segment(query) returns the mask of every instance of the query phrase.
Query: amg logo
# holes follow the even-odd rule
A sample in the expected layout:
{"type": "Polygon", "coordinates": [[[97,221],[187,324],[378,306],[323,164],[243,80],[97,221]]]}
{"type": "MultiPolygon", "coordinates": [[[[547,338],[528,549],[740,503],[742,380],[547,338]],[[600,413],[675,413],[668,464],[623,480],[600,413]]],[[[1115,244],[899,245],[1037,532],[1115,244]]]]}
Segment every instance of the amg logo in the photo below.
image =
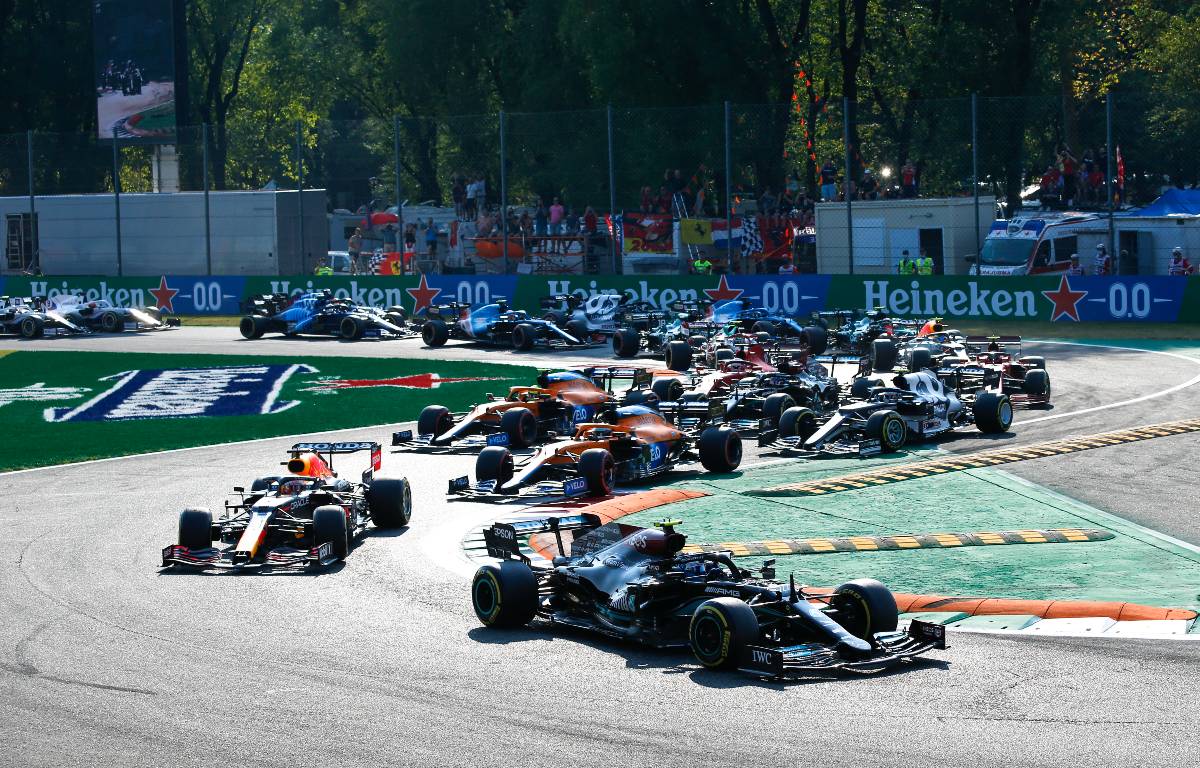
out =
{"type": "Polygon", "coordinates": [[[711,594],[735,597],[740,597],[740,590],[733,588],[728,588],[711,586],[705,589],[705,594],[711,594]]]}
{"type": "Polygon", "coordinates": [[[772,661],[771,655],[769,652],[762,650],[751,650],[751,660],[753,664],[771,665],[772,661]]]}
{"type": "Polygon", "coordinates": [[[492,530],[493,534],[498,538],[510,540],[515,540],[515,532],[509,529],[494,527],[492,530]]]}

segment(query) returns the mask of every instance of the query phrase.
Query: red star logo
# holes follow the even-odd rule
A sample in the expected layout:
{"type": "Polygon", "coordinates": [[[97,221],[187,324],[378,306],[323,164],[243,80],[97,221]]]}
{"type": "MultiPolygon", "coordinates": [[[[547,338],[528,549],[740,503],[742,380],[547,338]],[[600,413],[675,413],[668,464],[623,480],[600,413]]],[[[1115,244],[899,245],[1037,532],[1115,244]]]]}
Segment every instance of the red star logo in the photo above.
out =
{"type": "Polygon", "coordinates": [[[431,305],[433,300],[441,293],[440,289],[430,288],[428,285],[426,276],[422,273],[419,286],[415,288],[405,289],[415,301],[414,314],[418,314],[431,305]]]}
{"type": "Polygon", "coordinates": [[[1057,321],[1060,317],[1066,316],[1076,322],[1080,321],[1077,304],[1087,295],[1087,291],[1072,291],[1067,276],[1063,275],[1060,280],[1060,285],[1056,291],[1042,291],[1043,295],[1052,302],[1054,306],[1052,311],[1051,322],[1057,321]]]}
{"type": "Polygon", "coordinates": [[[741,289],[731,289],[728,284],[726,275],[721,275],[717,289],[705,289],[704,291],[712,301],[718,301],[738,298],[745,292],[741,289]]]}
{"type": "Polygon", "coordinates": [[[343,379],[322,382],[309,389],[337,389],[380,387],[393,387],[423,389],[437,388],[444,383],[503,380],[496,377],[469,377],[459,378],[451,377],[443,378],[435,373],[420,374],[384,379],[349,380],[343,379]]]}
{"type": "Polygon", "coordinates": [[[160,286],[156,289],[152,289],[148,292],[156,298],[156,309],[165,309],[169,312],[173,313],[173,297],[181,291],[169,288],[165,276],[160,276],[160,286]]]}

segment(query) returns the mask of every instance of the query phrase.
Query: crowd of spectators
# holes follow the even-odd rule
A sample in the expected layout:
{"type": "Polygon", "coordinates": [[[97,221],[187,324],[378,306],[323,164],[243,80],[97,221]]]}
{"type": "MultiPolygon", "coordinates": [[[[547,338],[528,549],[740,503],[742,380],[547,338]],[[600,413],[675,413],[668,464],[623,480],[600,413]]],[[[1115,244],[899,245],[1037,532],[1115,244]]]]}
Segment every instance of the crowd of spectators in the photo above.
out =
{"type": "Polygon", "coordinates": [[[1068,145],[1061,144],[1040,180],[1040,196],[1044,205],[1052,207],[1059,205],[1066,207],[1104,204],[1106,200],[1105,177],[1108,160],[1106,147],[1085,150],[1078,158],[1068,145]]]}

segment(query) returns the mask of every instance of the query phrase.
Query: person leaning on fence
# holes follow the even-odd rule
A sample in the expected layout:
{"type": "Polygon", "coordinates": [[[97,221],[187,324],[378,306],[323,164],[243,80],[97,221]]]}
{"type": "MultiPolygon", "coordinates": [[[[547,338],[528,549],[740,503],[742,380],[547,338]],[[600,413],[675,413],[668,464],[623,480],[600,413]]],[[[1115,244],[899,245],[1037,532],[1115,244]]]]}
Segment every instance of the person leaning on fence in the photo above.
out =
{"type": "Polygon", "coordinates": [[[916,261],[911,258],[908,250],[903,250],[897,268],[898,274],[903,275],[915,275],[917,272],[917,266],[916,261]]]}
{"type": "Polygon", "coordinates": [[[1081,265],[1079,256],[1077,253],[1073,253],[1070,258],[1070,265],[1067,270],[1067,276],[1082,276],[1086,274],[1085,268],[1081,265]]]}
{"type": "Polygon", "coordinates": [[[362,233],[361,228],[356,227],[353,234],[349,237],[347,245],[351,271],[354,273],[365,272],[364,265],[360,264],[360,259],[362,243],[362,233]]]}
{"type": "Polygon", "coordinates": [[[924,249],[921,249],[920,255],[916,262],[917,274],[924,276],[933,274],[934,266],[934,261],[926,253],[924,249]]]}
{"type": "Polygon", "coordinates": [[[695,259],[692,264],[693,272],[696,274],[708,275],[712,273],[713,264],[704,256],[700,256],[695,259]]]}

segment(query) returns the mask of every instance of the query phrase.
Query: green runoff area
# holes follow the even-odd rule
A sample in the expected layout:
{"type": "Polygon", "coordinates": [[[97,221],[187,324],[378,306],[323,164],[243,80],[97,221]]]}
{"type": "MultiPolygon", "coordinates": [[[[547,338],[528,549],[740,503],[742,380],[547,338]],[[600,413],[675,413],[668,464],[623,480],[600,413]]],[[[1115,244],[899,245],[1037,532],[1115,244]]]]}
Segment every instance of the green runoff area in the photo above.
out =
{"type": "Polygon", "coordinates": [[[0,471],[4,471],[252,439],[362,427],[365,432],[345,438],[388,442],[389,436],[366,427],[414,420],[425,405],[437,402],[459,411],[482,399],[487,392],[505,392],[509,386],[528,383],[536,374],[535,368],[484,363],[350,357],[285,357],[42,351],[0,352],[0,429],[9,438],[0,442],[0,471]],[[154,398],[178,404],[171,415],[138,416],[153,408],[154,398]],[[238,377],[263,380],[241,385],[238,377]],[[87,405],[108,392],[113,393],[91,407],[87,405]],[[200,414],[180,417],[188,408],[200,414]],[[242,366],[265,373],[247,374],[242,366]]]}
{"type": "MultiPolygon", "coordinates": [[[[860,576],[878,578],[895,591],[905,593],[1033,599],[1080,599],[1133,602],[1179,608],[1200,608],[1200,554],[1113,515],[995,469],[968,470],[810,497],[767,497],[746,495],[751,491],[788,483],[854,473],[885,464],[930,458],[940,451],[920,450],[868,461],[856,459],[801,460],[750,468],[735,475],[711,479],[700,476],[677,481],[670,486],[707,492],[707,496],[629,515],[622,522],[645,527],[666,517],[681,519],[690,544],[813,538],[1080,528],[1107,530],[1115,535],[1107,541],[934,548],[774,556],[781,577],[794,572],[797,582],[828,587],[860,576]]],[[[742,560],[755,567],[768,556],[756,555],[742,560]]]]}

